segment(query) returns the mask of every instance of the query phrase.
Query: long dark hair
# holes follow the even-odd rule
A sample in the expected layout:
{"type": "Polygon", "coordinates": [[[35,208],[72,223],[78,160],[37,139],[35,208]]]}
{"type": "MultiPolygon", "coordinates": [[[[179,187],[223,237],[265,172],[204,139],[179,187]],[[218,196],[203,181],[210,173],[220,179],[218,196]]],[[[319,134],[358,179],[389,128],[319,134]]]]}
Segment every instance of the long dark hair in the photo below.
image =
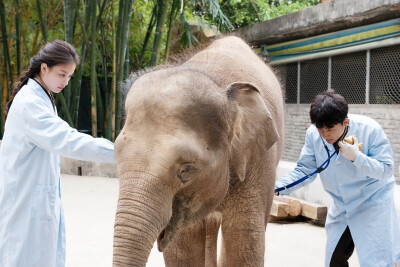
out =
{"type": "Polygon", "coordinates": [[[22,73],[14,85],[12,93],[8,102],[6,106],[6,115],[10,108],[14,98],[20,90],[27,82],[29,78],[33,78],[40,73],[41,68],[41,64],[44,63],[50,68],[58,64],[73,63],[77,65],[80,63],[80,59],[76,52],[75,48],[70,44],[64,41],[60,40],[55,40],[44,45],[38,53],[30,59],[30,63],[28,68],[24,71],[22,73]]]}

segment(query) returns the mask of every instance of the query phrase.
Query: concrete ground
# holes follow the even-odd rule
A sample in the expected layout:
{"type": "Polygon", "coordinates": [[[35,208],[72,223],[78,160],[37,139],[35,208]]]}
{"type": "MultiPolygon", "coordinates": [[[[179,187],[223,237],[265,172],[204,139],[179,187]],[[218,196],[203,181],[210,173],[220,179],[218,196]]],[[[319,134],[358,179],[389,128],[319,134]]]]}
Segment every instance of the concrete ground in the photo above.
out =
{"type": "MultiPolygon", "coordinates": [[[[87,266],[108,267],[112,265],[113,226],[118,197],[118,179],[112,178],[90,177],[67,175],[62,175],[62,192],[66,221],[67,243],[66,267],[82,267],[87,266]]],[[[269,223],[267,227],[266,239],[265,266],[273,267],[277,266],[298,267],[323,266],[324,262],[324,251],[326,239],[324,228],[306,223],[269,223]]],[[[147,266],[155,267],[164,266],[162,254],[158,252],[155,244],[151,253],[147,266]]],[[[350,266],[355,267],[359,266],[356,253],[350,258],[350,266]]],[[[395,194],[399,205],[400,201],[400,186],[397,186],[395,194]]]]}

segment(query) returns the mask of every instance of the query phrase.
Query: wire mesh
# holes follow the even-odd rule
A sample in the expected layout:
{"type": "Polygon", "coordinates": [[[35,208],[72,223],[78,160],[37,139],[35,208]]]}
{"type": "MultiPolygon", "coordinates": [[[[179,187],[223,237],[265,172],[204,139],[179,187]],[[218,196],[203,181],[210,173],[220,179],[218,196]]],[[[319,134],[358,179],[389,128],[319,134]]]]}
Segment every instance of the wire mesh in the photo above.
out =
{"type": "MultiPolygon", "coordinates": [[[[372,49],[370,55],[370,81],[369,104],[400,104],[400,45],[394,45],[392,46],[372,49]]],[[[366,96],[367,50],[357,52],[334,56],[332,57],[331,70],[331,87],[346,98],[349,104],[366,104],[366,96]]],[[[329,65],[329,58],[325,57],[301,62],[300,71],[300,104],[309,104],[317,94],[322,92],[328,89],[329,65]]],[[[276,66],[281,83],[285,93],[286,103],[297,103],[297,73],[298,71],[297,62],[276,66]]]]}
{"type": "Polygon", "coordinates": [[[295,63],[291,63],[283,65],[281,65],[276,68],[276,72],[280,81],[285,97],[285,103],[297,103],[297,75],[298,71],[297,62],[295,63]]]}
{"type": "Polygon", "coordinates": [[[400,104],[400,45],[395,45],[393,46],[384,47],[371,50],[370,84],[370,97],[369,104],[400,104]]]}
{"type": "Polygon", "coordinates": [[[341,95],[346,99],[349,104],[361,104],[365,103],[366,87],[366,51],[361,51],[359,52],[351,53],[342,55],[334,56],[332,58],[331,88],[341,95]]]}
{"type": "Polygon", "coordinates": [[[311,103],[315,96],[323,91],[327,90],[328,84],[328,58],[320,58],[317,59],[306,61],[301,62],[300,73],[300,103],[311,103]]]}

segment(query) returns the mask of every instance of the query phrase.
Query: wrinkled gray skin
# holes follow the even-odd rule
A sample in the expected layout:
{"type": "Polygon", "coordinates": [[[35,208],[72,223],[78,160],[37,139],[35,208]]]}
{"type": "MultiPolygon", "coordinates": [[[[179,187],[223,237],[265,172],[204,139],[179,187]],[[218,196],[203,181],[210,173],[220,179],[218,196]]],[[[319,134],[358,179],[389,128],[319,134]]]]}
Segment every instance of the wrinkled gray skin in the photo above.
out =
{"type": "Polygon", "coordinates": [[[280,86],[272,71],[255,55],[247,44],[237,37],[226,37],[215,42],[180,65],[147,73],[135,80],[127,96],[125,105],[127,115],[125,124],[115,143],[115,151],[120,184],[120,191],[115,223],[113,266],[145,266],[153,244],[157,240],[159,250],[164,252],[164,258],[167,266],[217,266],[217,234],[220,226],[222,231],[222,247],[218,266],[264,266],[265,230],[273,196],[276,168],[281,153],[283,130],[283,102],[280,86]]]}

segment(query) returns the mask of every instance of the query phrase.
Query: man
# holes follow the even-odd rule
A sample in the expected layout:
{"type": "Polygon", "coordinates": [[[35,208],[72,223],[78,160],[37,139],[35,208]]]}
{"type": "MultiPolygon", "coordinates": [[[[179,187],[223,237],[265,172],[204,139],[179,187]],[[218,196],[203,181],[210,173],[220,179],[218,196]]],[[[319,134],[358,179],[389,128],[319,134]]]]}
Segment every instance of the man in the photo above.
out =
{"type": "MultiPolygon", "coordinates": [[[[319,174],[325,191],[333,198],[333,203],[329,209],[325,226],[327,235],[325,266],[348,266],[348,260],[356,248],[361,267],[392,267],[400,258],[400,227],[394,205],[394,191],[395,180],[393,174],[393,162],[391,146],[383,130],[377,122],[366,116],[348,114],[348,106],[346,100],[332,89],[316,96],[311,105],[310,112],[310,117],[312,124],[307,130],[305,142],[295,169],[276,182],[277,189],[286,186],[315,171],[328,157],[324,144],[328,148],[331,154],[340,149],[338,153],[331,158],[329,166],[319,174]],[[342,141],[345,136],[355,136],[353,145],[342,141]],[[359,148],[359,142],[363,144],[361,152],[359,148]]],[[[280,192],[280,194],[287,194],[315,180],[315,175],[294,186],[280,192]]]]}

